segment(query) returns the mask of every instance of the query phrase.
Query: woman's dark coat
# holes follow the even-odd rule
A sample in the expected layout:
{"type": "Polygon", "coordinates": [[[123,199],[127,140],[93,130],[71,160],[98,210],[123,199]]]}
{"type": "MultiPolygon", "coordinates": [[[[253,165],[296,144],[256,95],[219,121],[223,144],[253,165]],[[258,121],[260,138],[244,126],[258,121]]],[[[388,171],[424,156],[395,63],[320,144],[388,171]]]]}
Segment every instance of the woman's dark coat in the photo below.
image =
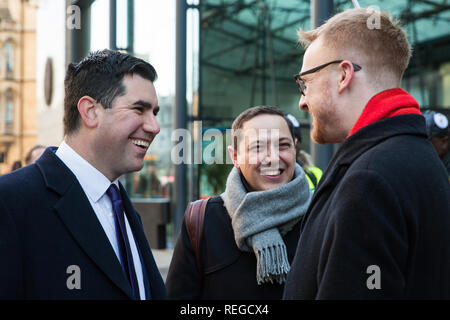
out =
{"type": "MultiPolygon", "coordinates": [[[[201,244],[202,254],[203,273],[201,277],[198,271],[194,252],[183,221],[181,233],[176,244],[166,283],[167,290],[169,299],[253,299],[257,300],[270,299],[281,299],[284,285],[276,284],[268,284],[258,285],[256,278],[256,257],[254,252],[241,252],[236,245],[230,217],[225,208],[221,197],[216,197],[209,200],[206,209],[203,236],[201,244]]],[[[283,239],[286,244],[289,262],[293,259],[299,237],[300,221],[283,239]]]]}

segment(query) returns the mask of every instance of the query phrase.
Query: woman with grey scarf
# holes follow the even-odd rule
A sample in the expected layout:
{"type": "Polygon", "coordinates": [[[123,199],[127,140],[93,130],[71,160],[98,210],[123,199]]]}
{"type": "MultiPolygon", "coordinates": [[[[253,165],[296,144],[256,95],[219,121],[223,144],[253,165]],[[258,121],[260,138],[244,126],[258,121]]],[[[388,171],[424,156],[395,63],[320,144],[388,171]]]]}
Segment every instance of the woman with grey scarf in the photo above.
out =
{"type": "Polygon", "coordinates": [[[196,260],[195,251],[184,222],[175,248],[166,283],[168,299],[281,299],[286,277],[295,252],[299,236],[301,219],[306,212],[311,199],[311,193],[303,170],[296,162],[295,140],[292,124],[279,109],[271,107],[254,107],[243,112],[233,123],[233,146],[228,147],[234,166],[227,179],[225,192],[219,196],[209,199],[206,207],[201,238],[200,253],[201,260],[200,267],[196,260]]]}

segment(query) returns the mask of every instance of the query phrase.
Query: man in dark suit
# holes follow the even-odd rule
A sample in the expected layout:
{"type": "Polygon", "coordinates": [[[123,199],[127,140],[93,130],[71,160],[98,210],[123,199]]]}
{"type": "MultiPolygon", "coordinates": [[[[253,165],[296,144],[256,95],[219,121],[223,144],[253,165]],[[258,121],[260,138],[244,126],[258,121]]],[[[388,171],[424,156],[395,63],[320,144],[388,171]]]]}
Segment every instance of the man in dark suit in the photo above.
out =
{"type": "Polygon", "coordinates": [[[165,287],[144,234],[142,223],[118,179],[123,174],[141,169],[146,151],[160,129],[156,117],[159,109],[154,84],[157,75],[153,67],[142,60],[128,55],[108,50],[93,53],[79,63],[69,65],[65,81],[65,103],[64,123],[65,139],[58,148],[49,147],[36,163],[0,178],[0,299],[165,299],[165,287]]]}

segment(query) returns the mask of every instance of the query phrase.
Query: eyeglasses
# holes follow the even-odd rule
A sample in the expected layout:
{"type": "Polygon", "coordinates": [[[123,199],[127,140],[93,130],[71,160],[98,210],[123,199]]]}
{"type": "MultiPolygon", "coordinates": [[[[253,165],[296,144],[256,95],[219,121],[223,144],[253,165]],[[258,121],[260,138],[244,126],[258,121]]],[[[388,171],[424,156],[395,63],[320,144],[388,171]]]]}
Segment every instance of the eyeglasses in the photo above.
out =
{"type": "MultiPolygon", "coordinates": [[[[298,74],[294,75],[294,78],[297,84],[299,90],[301,94],[305,96],[306,86],[304,82],[301,78],[301,77],[305,75],[314,73],[332,64],[339,63],[343,62],[345,60],[336,60],[321,65],[311,69],[298,74]]],[[[362,69],[359,65],[352,63],[355,72],[360,70],[362,69]]]]}

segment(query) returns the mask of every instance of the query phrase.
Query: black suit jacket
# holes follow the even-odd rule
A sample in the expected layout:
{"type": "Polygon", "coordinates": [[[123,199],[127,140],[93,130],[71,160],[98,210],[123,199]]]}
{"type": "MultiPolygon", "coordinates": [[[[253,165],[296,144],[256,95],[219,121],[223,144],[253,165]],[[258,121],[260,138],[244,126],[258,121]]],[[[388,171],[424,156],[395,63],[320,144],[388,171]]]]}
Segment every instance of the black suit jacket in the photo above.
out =
{"type": "MultiPolygon", "coordinates": [[[[123,272],[119,261],[79,182],[73,174],[55,154],[56,148],[48,148],[38,162],[0,178],[0,299],[132,299],[131,287],[123,272]],[[71,289],[70,283],[75,275],[70,266],[75,266],[79,268],[80,289],[71,289]]],[[[147,296],[153,299],[165,299],[165,286],[156,265],[144,233],[140,217],[134,209],[124,189],[120,185],[120,189],[128,219],[141,257],[147,296]]]]}

